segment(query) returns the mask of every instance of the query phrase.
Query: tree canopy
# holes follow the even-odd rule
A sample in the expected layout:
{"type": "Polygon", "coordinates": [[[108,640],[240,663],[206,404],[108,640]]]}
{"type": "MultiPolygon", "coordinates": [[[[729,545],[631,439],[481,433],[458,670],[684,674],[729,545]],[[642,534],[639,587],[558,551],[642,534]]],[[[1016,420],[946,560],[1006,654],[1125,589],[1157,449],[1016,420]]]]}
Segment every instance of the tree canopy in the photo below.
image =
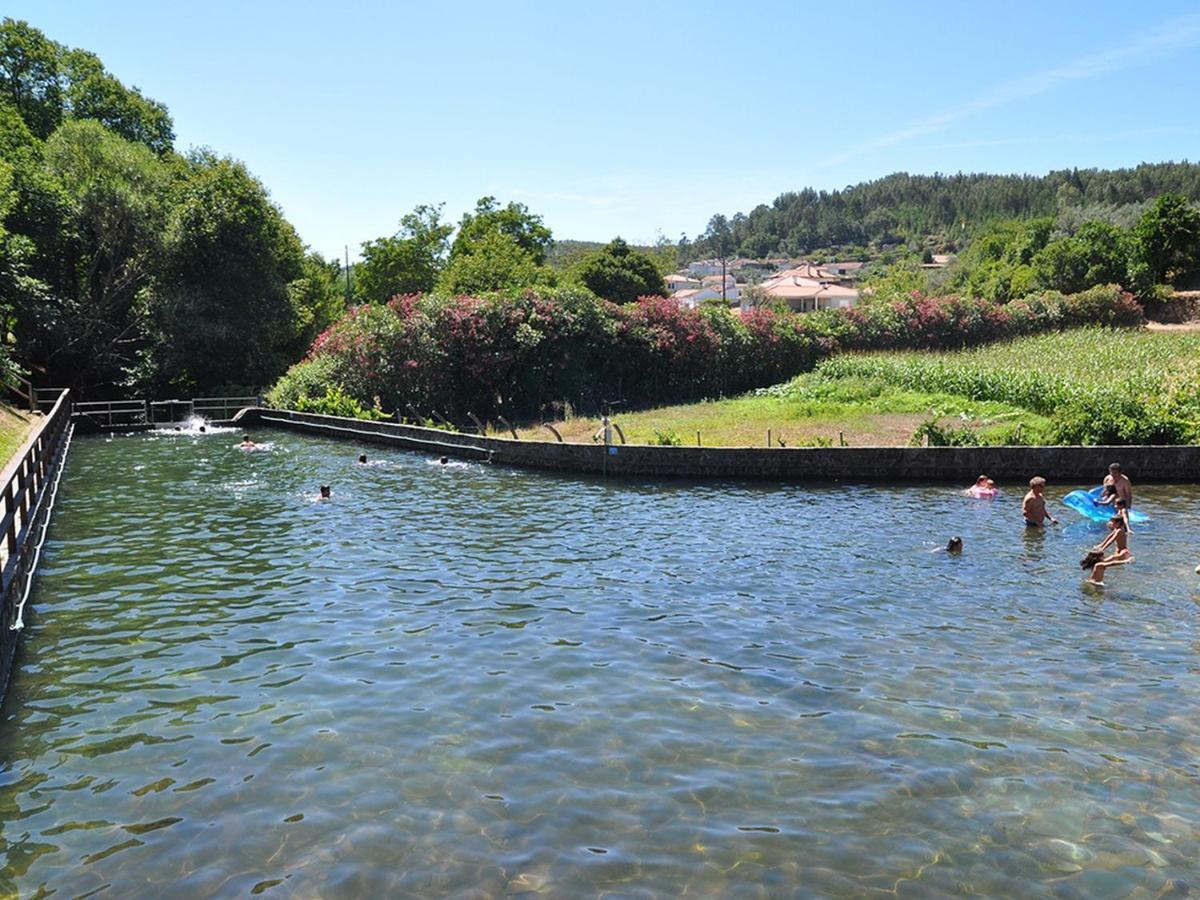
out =
{"type": "Polygon", "coordinates": [[[578,267],[577,276],[582,284],[599,297],[619,303],[630,303],[641,297],[666,294],[664,279],[652,259],[647,255],[633,249],[618,236],[607,245],[583,258],[578,267]]]}

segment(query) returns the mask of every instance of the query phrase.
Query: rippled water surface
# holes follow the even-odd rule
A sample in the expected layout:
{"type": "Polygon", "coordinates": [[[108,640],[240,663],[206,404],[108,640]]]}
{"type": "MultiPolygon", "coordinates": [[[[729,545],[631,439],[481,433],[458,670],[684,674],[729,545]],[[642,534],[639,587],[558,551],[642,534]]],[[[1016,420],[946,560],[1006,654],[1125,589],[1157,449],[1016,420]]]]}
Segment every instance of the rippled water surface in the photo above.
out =
{"type": "Polygon", "coordinates": [[[1200,492],[1191,487],[1147,487],[1138,496],[1154,523],[1131,538],[1137,563],[1112,573],[1103,592],[1084,589],[1077,559],[1099,533],[1083,524],[1027,535],[1015,487],[989,505],[942,487],[822,487],[583,480],[476,465],[439,466],[418,455],[265,431],[268,451],[241,453],[230,434],[79,439],[73,447],[0,730],[2,890],[116,896],[290,894],[303,896],[496,895],[860,895],[865,893],[1180,896],[1200,875],[1200,718],[1197,714],[1200,492]],[[967,546],[959,559],[930,550],[956,532],[967,546]],[[318,483],[333,484],[332,502],[314,502],[318,483]]]}

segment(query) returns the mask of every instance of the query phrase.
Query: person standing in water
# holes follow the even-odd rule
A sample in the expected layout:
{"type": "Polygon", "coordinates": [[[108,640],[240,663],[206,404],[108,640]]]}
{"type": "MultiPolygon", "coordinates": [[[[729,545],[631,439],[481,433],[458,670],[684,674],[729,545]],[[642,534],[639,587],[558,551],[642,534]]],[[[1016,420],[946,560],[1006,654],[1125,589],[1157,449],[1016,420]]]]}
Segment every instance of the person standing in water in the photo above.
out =
{"type": "Polygon", "coordinates": [[[1110,545],[1115,545],[1115,551],[1106,558],[1094,562],[1088,583],[1099,586],[1104,586],[1104,572],[1111,567],[1132,563],[1134,558],[1128,548],[1128,533],[1124,519],[1118,515],[1111,518],[1107,524],[1110,533],[1101,544],[1097,545],[1085,559],[1090,559],[1102,554],[1110,545]]]}
{"type": "Polygon", "coordinates": [[[1115,462],[1109,465],[1109,473],[1104,479],[1103,484],[1105,488],[1112,488],[1111,493],[1118,499],[1123,500],[1127,509],[1133,506],[1133,493],[1130,479],[1122,473],[1120,464],[1115,462]]]}
{"type": "Polygon", "coordinates": [[[1036,476],[1029,481],[1030,489],[1024,497],[1022,504],[1022,510],[1026,526],[1039,528],[1043,527],[1047,519],[1053,524],[1058,524],[1058,520],[1051,516],[1047,510],[1044,494],[1046,480],[1040,476],[1036,476]]]}

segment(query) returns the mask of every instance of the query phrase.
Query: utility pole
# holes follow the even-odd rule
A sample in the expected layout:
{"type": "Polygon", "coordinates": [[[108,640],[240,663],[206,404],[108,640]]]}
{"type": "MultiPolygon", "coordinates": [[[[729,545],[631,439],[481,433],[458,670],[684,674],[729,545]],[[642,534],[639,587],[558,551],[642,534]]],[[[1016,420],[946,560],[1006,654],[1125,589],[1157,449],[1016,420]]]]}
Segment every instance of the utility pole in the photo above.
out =
{"type": "Polygon", "coordinates": [[[348,253],[348,245],[344,245],[345,253],[346,288],[346,305],[348,309],[352,301],[351,300],[350,267],[348,253]]]}

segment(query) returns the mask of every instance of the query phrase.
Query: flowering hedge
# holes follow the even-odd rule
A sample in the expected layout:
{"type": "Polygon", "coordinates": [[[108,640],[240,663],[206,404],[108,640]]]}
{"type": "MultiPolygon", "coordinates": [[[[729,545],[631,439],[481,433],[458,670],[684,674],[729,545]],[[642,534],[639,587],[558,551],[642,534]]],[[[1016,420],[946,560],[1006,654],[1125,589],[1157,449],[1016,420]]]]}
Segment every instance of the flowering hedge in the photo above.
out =
{"type": "Polygon", "coordinates": [[[434,409],[452,416],[503,414],[514,419],[556,414],[566,403],[593,410],[604,400],[623,400],[632,405],[650,405],[726,395],[776,383],[807,370],[837,351],[905,348],[948,349],[1085,324],[1136,325],[1142,321],[1140,305],[1118,287],[1108,286],[1069,296],[1046,292],[1001,305],[978,299],[912,297],[900,302],[868,303],[858,308],[800,315],[761,309],[741,314],[716,306],[687,311],[668,299],[653,297],[620,307],[579,291],[527,291],[514,296],[456,297],[403,295],[386,304],[355,307],[316,339],[306,360],[293,367],[269,394],[272,405],[286,407],[335,387],[366,405],[377,401],[385,409],[434,409]]]}

